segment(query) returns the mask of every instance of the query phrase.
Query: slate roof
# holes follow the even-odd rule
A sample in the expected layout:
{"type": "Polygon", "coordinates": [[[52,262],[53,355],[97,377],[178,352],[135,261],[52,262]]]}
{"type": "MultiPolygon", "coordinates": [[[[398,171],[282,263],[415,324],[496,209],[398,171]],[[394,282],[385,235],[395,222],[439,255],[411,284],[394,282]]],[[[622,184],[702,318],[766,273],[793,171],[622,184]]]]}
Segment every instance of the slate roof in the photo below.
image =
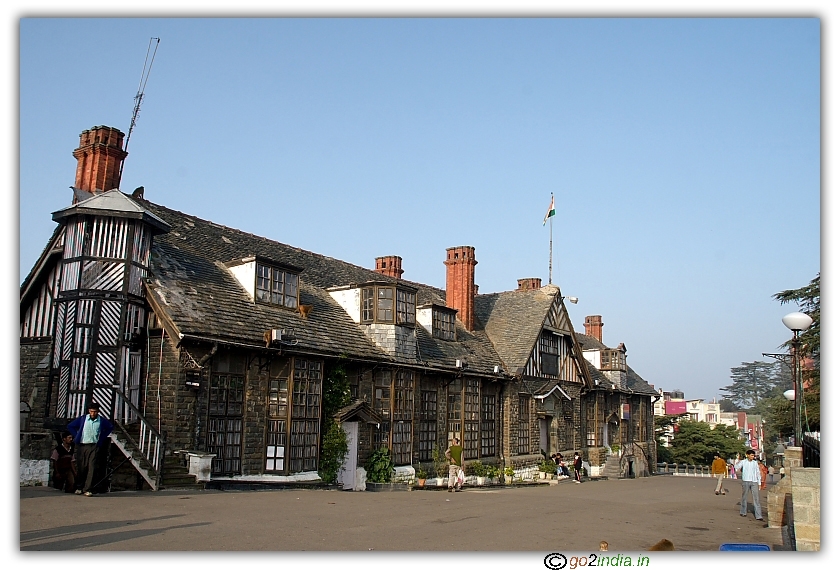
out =
{"type": "MultiPolygon", "coordinates": [[[[658,396],[658,392],[648,383],[642,378],[628,365],[627,368],[627,388],[631,393],[658,396]]],[[[575,333],[582,350],[600,350],[609,349],[609,347],[594,337],[581,333],[575,333]]],[[[586,364],[588,369],[593,380],[597,379],[599,388],[609,386],[610,380],[593,365],[587,359],[586,364]]]]}
{"type": "Polygon", "coordinates": [[[391,278],[352,264],[204,220],[143,200],[138,200],[145,208],[171,226],[171,231],[155,237],[152,252],[152,282],[149,292],[165,309],[182,334],[202,338],[244,342],[254,345],[263,344],[263,332],[273,328],[294,328],[298,343],[293,350],[338,355],[345,354],[358,358],[453,369],[456,359],[466,360],[469,372],[492,374],[494,365],[503,365],[489,339],[482,331],[469,332],[456,320],[456,342],[434,339],[420,324],[415,327],[419,351],[418,358],[406,359],[391,356],[368,339],[363,330],[327,292],[326,288],[375,281],[401,282],[417,288],[417,305],[432,302],[444,303],[445,293],[441,290],[413,282],[391,278]],[[283,308],[253,302],[237,280],[225,267],[224,263],[253,255],[302,268],[300,283],[300,303],[314,306],[307,318],[283,308]]]}
{"type": "Polygon", "coordinates": [[[515,373],[517,368],[522,367],[526,364],[539,337],[545,319],[559,289],[553,285],[548,285],[538,289],[523,291],[512,291],[480,295],[475,297],[475,312],[477,328],[484,330],[510,373],[515,373]]]}
{"type": "Polygon", "coordinates": [[[114,189],[105,192],[96,194],[89,198],[53,213],[52,218],[56,221],[72,215],[87,213],[97,215],[112,215],[120,217],[136,218],[141,219],[160,231],[166,231],[168,227],[165,222],[150,212],[140,204],[136,202],[118,190],[114,189]]]}

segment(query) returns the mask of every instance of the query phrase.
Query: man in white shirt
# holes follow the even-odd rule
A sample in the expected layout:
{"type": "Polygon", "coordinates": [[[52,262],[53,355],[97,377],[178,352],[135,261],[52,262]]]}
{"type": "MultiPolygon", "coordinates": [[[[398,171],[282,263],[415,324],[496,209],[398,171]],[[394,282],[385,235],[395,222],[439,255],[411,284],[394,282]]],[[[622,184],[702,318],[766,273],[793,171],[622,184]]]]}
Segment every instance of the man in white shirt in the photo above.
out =
{"type": "Polygon", "coordinates": [[[740,511],[740,516],[747,517],[747,501],[750,494],[752,495],[753,508],[756,520],[763,521],[759,495],[759,487],[761,478],[758,463],[755,459],[755,451],[751,449],[746,452],[746,458],[735,463],[735,469],[741,473],[742,487],[742,495],[740,511]]]}

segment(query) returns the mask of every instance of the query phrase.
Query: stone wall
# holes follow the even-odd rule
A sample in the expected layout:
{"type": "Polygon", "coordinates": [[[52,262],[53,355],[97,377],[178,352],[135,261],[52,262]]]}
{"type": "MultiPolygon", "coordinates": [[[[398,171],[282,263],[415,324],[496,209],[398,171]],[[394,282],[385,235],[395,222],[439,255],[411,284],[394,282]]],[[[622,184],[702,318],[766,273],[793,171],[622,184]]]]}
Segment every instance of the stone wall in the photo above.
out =
{"type": "Polygon", "coordinates": [[[46,399],[48,394],[49,364],[42,368],[38,367],[41,361],[48,356],[51,346],[51,338],[46,337],[35,339],[20,339],[20,401],[27,403],[31,410],[29,415],[27,427],[23,427],[24,431],[39,431],[43,429],[45,414],[46,399]]]}
{"type": "Polygon", "coordinates": [[[791,486],[795,542],[797,551],[820,551],[820,468],[810,468],[798,467],[789,469],[790,474],[785,476],[790,478],[791,486]]]}
{"type": "Polygon", "coordinates": [[[48,432],[21,432],[20,437],[20,486],[48,485],[50,477],[50,463],[49,458],[52,450],[57,444],[52,433],[48,432]]]}

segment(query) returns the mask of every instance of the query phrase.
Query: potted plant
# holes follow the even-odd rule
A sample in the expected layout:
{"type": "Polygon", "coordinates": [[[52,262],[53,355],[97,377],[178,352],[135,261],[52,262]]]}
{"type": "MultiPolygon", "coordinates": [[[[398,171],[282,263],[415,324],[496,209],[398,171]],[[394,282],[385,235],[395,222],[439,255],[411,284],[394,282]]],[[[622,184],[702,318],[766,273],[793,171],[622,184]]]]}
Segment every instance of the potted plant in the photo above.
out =
{"type": "Polygon", "coordinates": [[[487,465],[486,468],[486,476],[490,483],[497,483],[499,475],[500,475],[500,471],[498,467],[494,465],[487,465]]]}
{"type": "Polygon", "coordinates": [[[548,459],[543,461],[539,468],[541,473],[540,477],[543,479],[551,479],[556,472],[556,465],[553,460],[548,459]]]}
{"type": "Polygon", "coordinates": [[[480,461],[474,461],[472,464],[472,471],[476,478],[476,484],[480,486],[485,484],[485,480],[487,473],[487,467],[480,461]]]}
{"type": "Polygon", "coordinates": [[[417,483],[419,488],[424,488],[425,484],[428,474],[422,467],[418,467],[416,470],[417,483]]]}
{"type": "Polygon", "coordinates": [[[512,484],[513,480],[514,473],[514,469],[512,465],[509,465],[504,468],[504,474],[505,484],[509,485],[512,484]]]}

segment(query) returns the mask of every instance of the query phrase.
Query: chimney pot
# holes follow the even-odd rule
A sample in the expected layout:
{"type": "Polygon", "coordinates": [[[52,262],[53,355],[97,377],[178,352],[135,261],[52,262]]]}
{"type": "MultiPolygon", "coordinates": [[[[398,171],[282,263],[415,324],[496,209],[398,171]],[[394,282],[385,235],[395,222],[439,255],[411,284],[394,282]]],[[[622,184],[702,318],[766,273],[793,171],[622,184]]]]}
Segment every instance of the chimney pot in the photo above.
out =
{"type": "Polygon", "coordinates": [[[399,256],[384,256],[375,258],[375,272],[384,275],[400,279],[403,272],[404,272],[401,267],[402,258],[399,256]]]}
{"type": "Polygon", "coordinates": [[[97,126],[81,132],[79,147],[73,151],[73,155],[77,160],[77,167],[74,187],[95,194],[118,188],[120,184],[120,169],[123,162],[128,153],[123,148],[124,133],[115,128],[104,126],[97,126]]]}
{"type": "Polygon", "coordinates": [[[600,342],[603,342],[602,337],[602,332],[603,324],[601,315],[592,315],[587,317],[586,315],[584,325],[586,334],[595,338],[600,342]]]}
{"type": "Polygon", "coordinates": [[[523,279],[518,279],[518,291],[523,291],[537,289],[541,289],[541,278],[525,278],[523,279]]]}

